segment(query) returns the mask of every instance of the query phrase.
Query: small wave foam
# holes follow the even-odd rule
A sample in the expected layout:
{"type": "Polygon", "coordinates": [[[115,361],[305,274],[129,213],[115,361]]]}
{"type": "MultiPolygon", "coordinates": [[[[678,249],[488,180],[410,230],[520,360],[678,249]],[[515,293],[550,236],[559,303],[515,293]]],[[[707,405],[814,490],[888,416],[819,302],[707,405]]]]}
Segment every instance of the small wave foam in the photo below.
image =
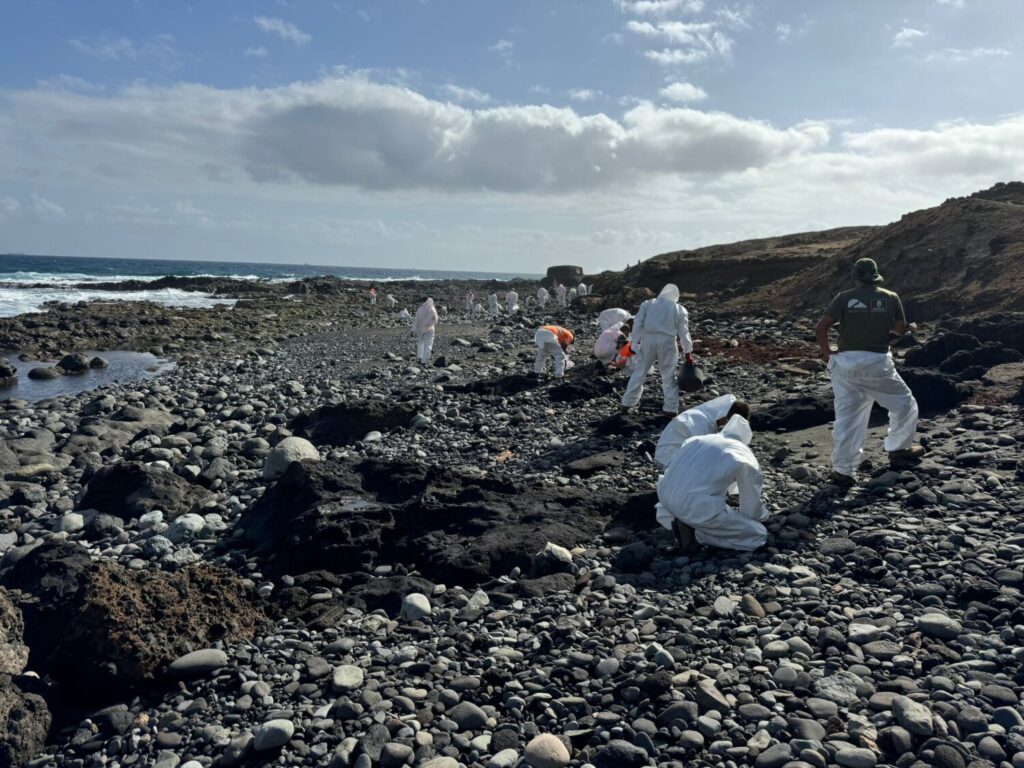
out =
{"type": "Polygon", "coordinates": [[[48,302],[74,303],[82,301],[149,301],[169,306],[187,308],[206,308],[218,305],[233,305],[236,300],[216,298],[211,295],[177,289],[164,289],[149,291],[110,291],[79,289],[31,288],[0,288],[0,317],[11,317],[27,313],[42,311],[44,306],[48,302]]]}

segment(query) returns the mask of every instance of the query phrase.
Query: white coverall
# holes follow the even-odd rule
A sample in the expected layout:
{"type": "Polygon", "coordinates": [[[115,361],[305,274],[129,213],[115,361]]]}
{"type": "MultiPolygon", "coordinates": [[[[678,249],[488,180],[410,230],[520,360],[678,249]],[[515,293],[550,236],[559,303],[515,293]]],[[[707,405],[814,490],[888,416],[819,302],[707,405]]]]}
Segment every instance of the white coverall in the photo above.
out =
{"type": "Polygon", "coordinates": [[[537,292],[537,302],[541,308],[545,308],[547,303],[550,298],[550,295],[546,288],[540,287],[537,292]]]}
{"type": "Polygon", "coordinates": [[[694,528],[698,543],[735,550],[753,551],[766,543],[767,532],[763,522],[769,516],[761,500],[763,480],[756,457],[748,446],[752,433],[746,420],[738,414],[733,416],[720,433],[690,438],[682,446],[658,484],[657,520],[663,527],[671,529],[672,520],[676,519],[694,528]],[[738,509],[727,505],[726,498],[728,490],[734,483],[738,486],[740,504],[738,509]]]}
{"type": "Polygon", "coordinates": [[[404,308],[397,313],[397,318],[401,320],[409,320],[412,316],[407,309],[404,308]]]}
{"type": "Polygon", "coordinates": [[[497,294],[493,293],[488,296],[488,309],[492,317],[496,317],[500,316],[501,312],[497,294]]]}
{"type": "Polygon", "coordinates": [[[474,293],[470,292],[467,297],[466,304],[466,311],[472,311],[474,307],[475,301],[474,293]]]}
{"type": "Polygon", "coordinates": [[[663,469],[667,468],[684,442],[692,437],[713,434],[717,431],[717,421],[725,417],[737,398],[731,394],[725,394],[693,408],[688,409],[671,421],[663,431],[657,443],[654,457],[657,464],[663,469]]]}
{"type": "Polygon", "coordinates": [[[552,331],[541,328],[536,331],[535,340],[537,350],[534,367],[534,373],[539,374],[544,373],[547,357],[553,358],[554,364],[554,378],[563,378],[568,358],[566,353],[558,342],[557,337],[552,331]]]}
{"type": "Polygon", "coordinates": [[[472,312],[474,316],[478,316],[482,315],[484,310],[482,304],[476,301],[473,305],[472,312]]]}
{"type": "Polygon", "coordinates": [[[685,353],[692,353],[693,345],[688,328],[688,312],[679,302],[679,289],[673,284],[667,284],[657,298],[643,302],[636,316],[631,337],[639,359],[629,381],[621,402],[624,407],[634,407],[641,401],[645,380],[656,362],[661,375],[664,399],[663,410],[670,413],[678,413],[679,393],[676,374],[679,358],[677,338],[685,353]]]}
{"type": "Polygon", "coordinates": [[[577,292],[575,288],[570,288],[567,293],[567,299],[569,303],[575,300],[577,296],[577,292]]]}
{"type": "Polygon", "coordinates": [[[397,303],[397,299],[393,295],[389,294],[386,296],[387,306],[392,309],[397,303]]]}
{"type": "Polygon", "coordinates": [[[513,290],[506,293],[506,302],[509,314],[515,314],[519,308],[519,294],[514,290],[513,290]]]}
{"type": "Polygon", "coordinates": [[[835,416],[833,431],[832,465],[836,472],[852,477],[861,462],[872,405],[876,401],[889,412],[889,426],[884,445],[886,451],[898,451],[912,447],[918,423],[918,406],[915,398],[896,370],[891,354],[865,351],[846,351],[833,354],[829,359],[828,368],[833,387],[835,416]]]}
{"type": "Polygon", "coordinates": [[[598,323],[601,331],[604,331],[616,324],[620,325],[634,317],[627,310],[619,308],[610,308],[601,312],[598,317],[598,323]]]}
{"type": "Polygon", "coordinates": [[[594,350],[594,354],[597,359],[604,363],[610,363],[615,356],[618,350],[617,343],[618,338],[622,335],[621,331],[622,323],[617,323],[602,331],[595,343],[594,350]]]}
{"type": "Polygon", "coordinates": [[[438,314],[432,298],[427,298],[423,304],[417,309],[413,324],[413,331],[417,338],[417,356],[419,361],[425,365],[429,363],[435,336],[435,332],[438,321],[438,314]]]}
{"type": "Polygon", "coordinates": [[[581,297],[586,297],[589,293],[589,289],[585,284],[581,282],[577,287],[577,295],[581,297]]]}
{"type": "Polygon", "coordinates": [[[566,297],[566,289],[562,284],[557,285],[555,292],[558,304],[558,306],[564,308],[567,306],[566,297]]]}

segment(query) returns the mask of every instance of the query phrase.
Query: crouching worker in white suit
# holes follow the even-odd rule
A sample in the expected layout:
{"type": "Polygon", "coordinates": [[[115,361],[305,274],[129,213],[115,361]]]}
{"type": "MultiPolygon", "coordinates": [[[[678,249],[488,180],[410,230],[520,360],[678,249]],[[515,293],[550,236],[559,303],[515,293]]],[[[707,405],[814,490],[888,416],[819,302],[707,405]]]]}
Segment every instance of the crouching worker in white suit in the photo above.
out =
{"type": "Polygon", "coordinates": [[[748,445],[753,435],[748,422],[742,416],[734,415],[720,433],[690,438],[681,446],[671,464],[658,483],[657,521],[664,527],[674,531],[681,550],[693,552],[696,543],[743,551],[752,551],[766,544],[767,532],[763,522],[769,516],[762,502],[762,475],[756,458],[748,445]],[[732,484],[738,486],[740,501],[739,508],[731,507],[725,499],[732,484]]]}
{"type": "Polygon", "coordinates": [[[534,367],[534,373],[538,375],[542,374],[546,367],[547,357],[553,358],[554,378],[562,378],[566,368],[573,366],[568,357],[569,347],[574,343],[575,335],[569,330],[559,326],[541,326],[535,333],[535,344],[537,348],[534,367]]]}
{"type": "Polygon", "coordinates": [[[654,457],[657,464],[663,469],[668,468],[681,446],[691,437],[714,434],[727,423],[732,416],[737,414],[749,420],[750,408],[746,402],[738,400],[731,394],[725,394],[693,408],[688,409],[671,421],[663,431],[657,443],[654,457]]]}
{"type": "Polygon", "coordinates": [[[417,309],[413,324],[413,332],[417,338],[417,357],[420,363],[426,366],[429,362],[435,337],[435,332],[439,317],[432,298],[427,298],[421,306],[417,309]]]}

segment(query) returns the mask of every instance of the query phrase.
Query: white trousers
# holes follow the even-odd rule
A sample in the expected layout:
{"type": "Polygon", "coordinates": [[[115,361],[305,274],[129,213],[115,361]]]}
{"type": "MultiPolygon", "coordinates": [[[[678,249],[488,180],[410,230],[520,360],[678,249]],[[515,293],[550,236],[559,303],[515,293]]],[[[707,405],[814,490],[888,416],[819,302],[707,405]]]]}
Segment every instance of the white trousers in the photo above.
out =
{"type": "Polygon", "coordinates": [[[420,362],[425,365],[429,363],[435,336],[435,331],[428,331],[427,333],[417,334],[417,356],[420,362]]]}
{"type": "Polygon", "coordinates": [[[372,296],[370,300],[371,305],[376,305],[377,301],[377,298],[374,296],[372,296]]]}
{"type": "Polygon", "coordinates": [[[656,507],[656,520],[665,528],[671,530],[672,519],[676,519],[694,528],[696,540],[701,544],[739,551],[754,551],[767,542],[767,530],[763,523],[768,516],[762,505],[760,519],[755,519],[726,503],[724,498],[702,494],[694,494],[686,497],[688,502],[678,508],[670,508],[660,500],[656,507]]]}
{"type": "Polygon", "coordinates": [[[899,375],[890,354],[858,351],[837,353],[831,357],[828,365],[834,394],[835,419],[833,429],[832,465],[835,471],[852,477],[861,462],[872,406],[876,402],[889,411],[889,428],[883,445],[886,451],[905,450],[913,444],[918,418],[918,405],[909,388],[899,375]]]}
{"type": "Polygon", "coordinates": [[[626,391],[621,402],[624,407],[635,407],[642,398],[645,380],[656,362],[662,379],[663,397],[663,411],[677,414],[679,405],[679,394],[677,376],[679,354],[676,337],[672,335],[657,333],[645,333],[636,356],[638,360],[627,385],[626,391]]]}
{"type": "Polygon", "coordinates": [[[535,335],[535,342],[537,349],[534,366],[534,373],[539,374],[543,373],[546,367],[547,357],[553,358],[554,372],[555,378],[563,378],[566,365],[566,355],[553,332],[543,329],[538,329],[535,335]]]}
{"type": "Polygon", "coordinates": [[[567,302],[565,297],[564,296],[560,296],[559,298],[558,296],[558,305],[559,307],[564,308],[567,306],[567,302]]]}
{"type": "Polygon", "coordinates": [[[548,301],[548,297],[546,297],[538,299],[538,305],[542,308],[546,308],[546,305],[548,301]]]}

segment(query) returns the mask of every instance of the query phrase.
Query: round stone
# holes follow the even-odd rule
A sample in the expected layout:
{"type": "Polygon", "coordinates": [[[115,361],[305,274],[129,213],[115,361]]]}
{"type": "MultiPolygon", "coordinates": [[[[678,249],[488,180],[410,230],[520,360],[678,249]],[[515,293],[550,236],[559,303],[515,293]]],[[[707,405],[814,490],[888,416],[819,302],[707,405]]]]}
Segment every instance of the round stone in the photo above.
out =
{"type": "Polygon", "coordinates": [[[224,667],[228,664],[228,657],[224,651],[210,648],[198,650],[181,656],[173,661],[168,667],[168,671],[172,676],[184,678],[206,674],[224,667]]]}
{"type": "Polygon", "coordinates": [[[565,744],[558,738],[551,734],[540,734],[531,740],[524,751],[524,761],[533,768],[563,768],[570,763],[571,756],[565,744]]]}
{"type": "Polygon", "coordinates": [[[419,620],[430,616],[432,612],[431,604],[427,596],[420,593],[411,593],[404,598],[401,610],[400,618],[409,621],[419,620]]]}
{"type": "Polygon", "coordinates": [[[264,751],[279,748],[286,744],[291,738],[294,732],[294,724],[288,719],[273,719],[262,724],[254,731],[253,748],[257,751],[264,751]]]}
{"type": "Polygon", "coordinates": [[[320,453],[313,444],[302,438],[292,436],[286,438],[273,447],[265,461],[263,475],[264,480],[274,480],[282,476],[293,462],[304,460],[320,460],[320,453]]]}
{"type": "Polygon", "coordinates": [[[361,687],[364,681],[364,671],[358,666],[345,664],[338,666],[333,670],[332,679],[332,683],[334,691],[339,693],[352,691],[361,687]]]}

